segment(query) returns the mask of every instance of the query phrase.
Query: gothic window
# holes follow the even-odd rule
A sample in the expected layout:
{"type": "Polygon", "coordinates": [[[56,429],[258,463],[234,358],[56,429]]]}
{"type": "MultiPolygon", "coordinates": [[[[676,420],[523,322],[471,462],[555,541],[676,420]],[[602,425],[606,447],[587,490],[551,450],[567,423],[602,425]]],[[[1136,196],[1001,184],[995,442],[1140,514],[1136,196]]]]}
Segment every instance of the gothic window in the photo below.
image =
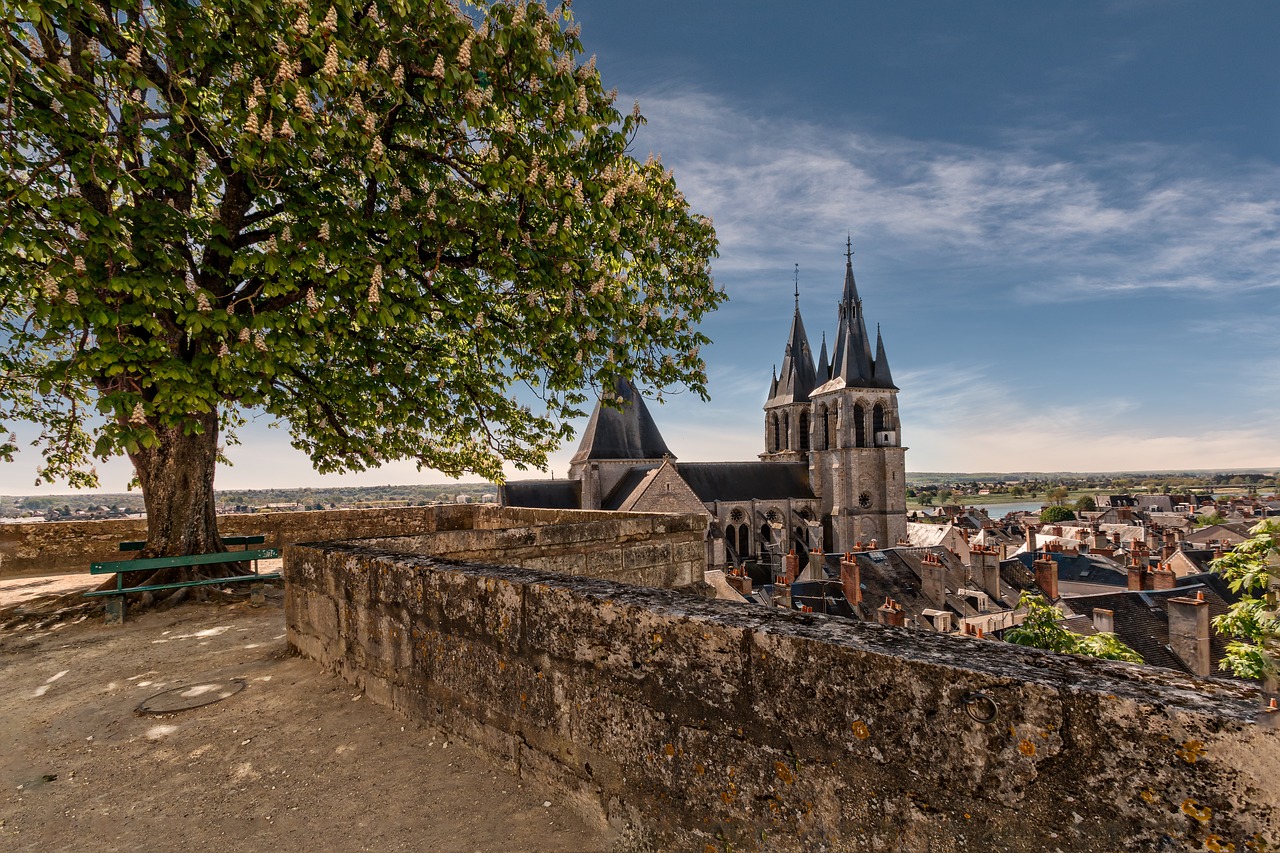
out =
{"type": "Polygon", "coordinates": [[[802,452],[808,452],[810,448],[809,416],[807,412],[801,412],[799,419],[799,450],[802,452]]]}
{"type": "Polygon", "coordinates": [[[854,446],[859,448],[868,446],[866,440],[866,422],[865,411],[861,403],[854,405],[853,413],[855,433],[854,440],[854,446]]]}
{"type": "Polygon", "coordinates": [[[771,523],[776,523],[780,521],[781,517],[777,509],[769,509],[765,516],[766,520],[771,523]]]}
{"type": "Polygon", "coordinates": [[[872,495],[868,492],[862,492],[859,497],[858,501],[860,506],[864,509],[870,508],[872,504],[872,495]]]}
{"type": "Polygon", "coordinates": [[[829,449],[828,437],[829,429],[829,420],[830,414],[827,406],[824,404],[818,407],[814,449],[819,450],[824,450],[829,449]]]}
{"type": "Polygon", "coordinates": [[[744,557],[749,554],[751,545],[749,535],[749,527],[744,523],[738,527],[738,539],[740,550],[740,556],[744,557]]]}
{"type": "Polygon", "coordinates": [[[779,452],[782,448],[782,441],[780,421],[777,413],[775,411],[770,417],[770,438],[771,442],[770,447],[770,452],[779,452]]]}
{"type": "Polygon", "coordinates": [[[729,519],[736,524],[742,522],[745,516],[744,511],[740,508],[734,508],[729,515],[729,519]]]}
{"type": "Polygon", "coordinates": [[[879,433],[887,429],[885,414],[885,409],[881,403],[877,403],[874,407],[873,412],[873,432],[878,436],[879,433]]]}
{"type": "Polygon", "coordinates": [[[835,449],[838,447],[838,435],[839,413],[838,407],[833,407],[828,411],[827,420],[827,449],[835,449]]]}
{"type": "Polygon", "coordinates": [[[789,426],[789,417],[784,416],[780,417],[781,433],[781,445],[780,449],[791,449],[790,433],[789,426]]]}
{"type": "Polygon", "coordinates": [[[730,524],[725,531],[725,539],[728,550],[732,551],[734,555],[738,555],[738,547],[737,542],[736,527],[730,524]]]}
{"type": "Polygon", "coordinates": [[[766,523],[761,525],[760,532],[760,539],[762,544],[772,542],[772,537],[771,528],[769,524],[766,523]]]}

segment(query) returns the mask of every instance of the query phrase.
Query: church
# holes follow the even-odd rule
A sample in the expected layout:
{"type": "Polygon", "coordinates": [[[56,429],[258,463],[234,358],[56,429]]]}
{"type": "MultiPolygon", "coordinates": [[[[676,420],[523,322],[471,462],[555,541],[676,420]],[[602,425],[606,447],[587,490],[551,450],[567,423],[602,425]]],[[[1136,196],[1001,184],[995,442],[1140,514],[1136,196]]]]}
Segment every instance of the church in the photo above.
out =
{"type": "Polygon", "coordinates": [[[878,326],[874,354],[854,276],[851,249],[846,252],[846,267],[833,350],[828,354],[825,336],[816,363],[800,312],[798,294],[780,371],[774,373],[764,407],[764,450],[754,462],[679,462],[667,445],[642,398],[628,381],[618,384],[621,409],[597,403],[570,466],[569,479],[511,481],[500,488],[500,503],[509,506],[575,509],[697,513],[708,518],[708,566],[718,567],[793,549],[841,553],[875,540],[884,548],[906,538],[904,448],[901,443],[897,394],[878,326]]]}

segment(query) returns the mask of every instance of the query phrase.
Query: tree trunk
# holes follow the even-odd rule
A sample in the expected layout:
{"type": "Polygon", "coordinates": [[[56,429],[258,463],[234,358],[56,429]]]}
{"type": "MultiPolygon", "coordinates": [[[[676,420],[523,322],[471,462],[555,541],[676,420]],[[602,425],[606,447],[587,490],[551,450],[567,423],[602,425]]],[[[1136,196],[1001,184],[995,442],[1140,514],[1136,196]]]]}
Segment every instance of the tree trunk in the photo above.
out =
{"type": "Polygon", "coordinates": [[[217,529],[213,487],[218,441],[218,415],[214,412],[195,417],[203,428],[203,433],[186,435],[181,428],[158,427],[155,431],[158,442],[156,446],[130,454],[141,486],[147,516],[148,536],[142,557],[179,556],[224,551],[217,529]]]}
{"type": "MultiPolygon", "coordinates": [[[[194,417],[203,428],[200,434],[185,434],[181,428],[155,427],[157,445],[129,454],[141,486],[147,517],[147,543],[137,558],[145,558],[226,552],[217,530],[213,485],[216,463],[218,435],[218,416],[215,412],[194,417]]],[[[125,574],[125,587],[152,585],[236,575],[245,568],[241,562],[199,567],[161,569],[152,573],[136,572],[125,574]]],[[[166,603],[175,603],[188,595],[188,588],[167,591],[166,603]]],[[[100,589],[115,589],[116,581],[113,575],[100,589]]],[[[150,593],[143,593],[142,604],[150,604],[153,600],[150,593]]]]}

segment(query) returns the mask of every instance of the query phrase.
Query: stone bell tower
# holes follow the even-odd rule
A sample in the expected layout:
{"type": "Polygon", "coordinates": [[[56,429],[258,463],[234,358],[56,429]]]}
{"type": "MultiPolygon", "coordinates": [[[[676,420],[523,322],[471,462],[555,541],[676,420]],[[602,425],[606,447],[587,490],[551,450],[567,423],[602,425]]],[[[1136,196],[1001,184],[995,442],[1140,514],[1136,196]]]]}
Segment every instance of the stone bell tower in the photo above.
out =
{"type": "Polygon", "coordinates": [[[847,245],[844,289],[838,308],[838,327],[828,375],[817,375],[817,384],[809,394],[811,431],[808,456],[813,491],[822,498],[826,550],[849,551],[855,543],[875,541],[887,548],[906,536],[905,493],[905,449],[902,445],[897,396],[879,329],[873,357],[862,307],[852,269],[852,248],[847,245]]]}
{"type": "Polygon", "coordinates": [[[765,452],[759,455],[760,460],[791,462],[808,461],[812,433],[810,394],[817,383],[813,356],[805,330],[799,307],[797,266],[795,309],[787,344],[785,348],[781,374],[774,373],[765,407],[765,452]]]}

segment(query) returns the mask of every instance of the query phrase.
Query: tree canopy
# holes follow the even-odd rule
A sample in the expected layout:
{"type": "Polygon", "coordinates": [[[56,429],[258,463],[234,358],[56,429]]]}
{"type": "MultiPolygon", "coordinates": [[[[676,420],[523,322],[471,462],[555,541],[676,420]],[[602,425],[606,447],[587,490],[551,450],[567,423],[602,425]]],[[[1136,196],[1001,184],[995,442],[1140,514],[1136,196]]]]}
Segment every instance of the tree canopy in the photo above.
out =
{"type": "Polygon", "coordinates": [[[1241,596],[1227,613],[1215,618],[1213,627],[1220,632],[1237,638],[1229,644],[1220,666],[1242,677],[1260,679],[1274,684],[1280,671],[1280,614],[1277,603],[1277,589],[1280,585],[1280,520],[1264,519],[1250,530],[1251,538],[1239,544],[1229,553],[1213,562],[1213,567],[1224,576],[1233,591],[1241,596]]]}
{"type": "MultiPolygon", "coordinates": [[[[683,386],[707,395],[699,321],[725,298],[712,285],[708,264],[717,242],[709,219],[693,214],[662,162],[629,155],[641,112],[619,112],[582,46],[567,3],[551,11],[537,3],[498,2],[465,14],[447,0],[130,0],[34,0],[4,5],[5,108],[0,243],[0,436],[17,420],[39,424],[43,479],[95,486],[92,458],[129,453],[146,495],[181,462],[198,468],[204,458],[176,450],[184,441],[211,441],[251,407],[288,422],[293,442],[323,472],[358,470],[401,457],[452,475],[470,471],[498,481],[504,460],[538,468],[566,437],[591,385],[607,389],[622,375],[662,391],[683,386]]],[[[0,447],[6,461],[18,450],[12,434],[0,447]]]]}
{"type": "Polygon", "coordinates": [[[1061,613],[1040,595],[1025,592],[1020,597],[1019,606],[1026,609],[1026,617],[1021,624],[1005,633],[1004,638],[1007,642],[1061,653],[1080,654],[1104,659],[1138,663],[1143,663],[1142,657],[1110,631],[1087,636],[1074,633],[1060,624],[1061,613]]]}
{"type": "Polygon", "coordinates": [[[1041,523],[1058,523],[1075,519],[1075,513],[1067,507],[1059,505],[1044,508],[1041,512],[1040,517],[1041,523]]]}

